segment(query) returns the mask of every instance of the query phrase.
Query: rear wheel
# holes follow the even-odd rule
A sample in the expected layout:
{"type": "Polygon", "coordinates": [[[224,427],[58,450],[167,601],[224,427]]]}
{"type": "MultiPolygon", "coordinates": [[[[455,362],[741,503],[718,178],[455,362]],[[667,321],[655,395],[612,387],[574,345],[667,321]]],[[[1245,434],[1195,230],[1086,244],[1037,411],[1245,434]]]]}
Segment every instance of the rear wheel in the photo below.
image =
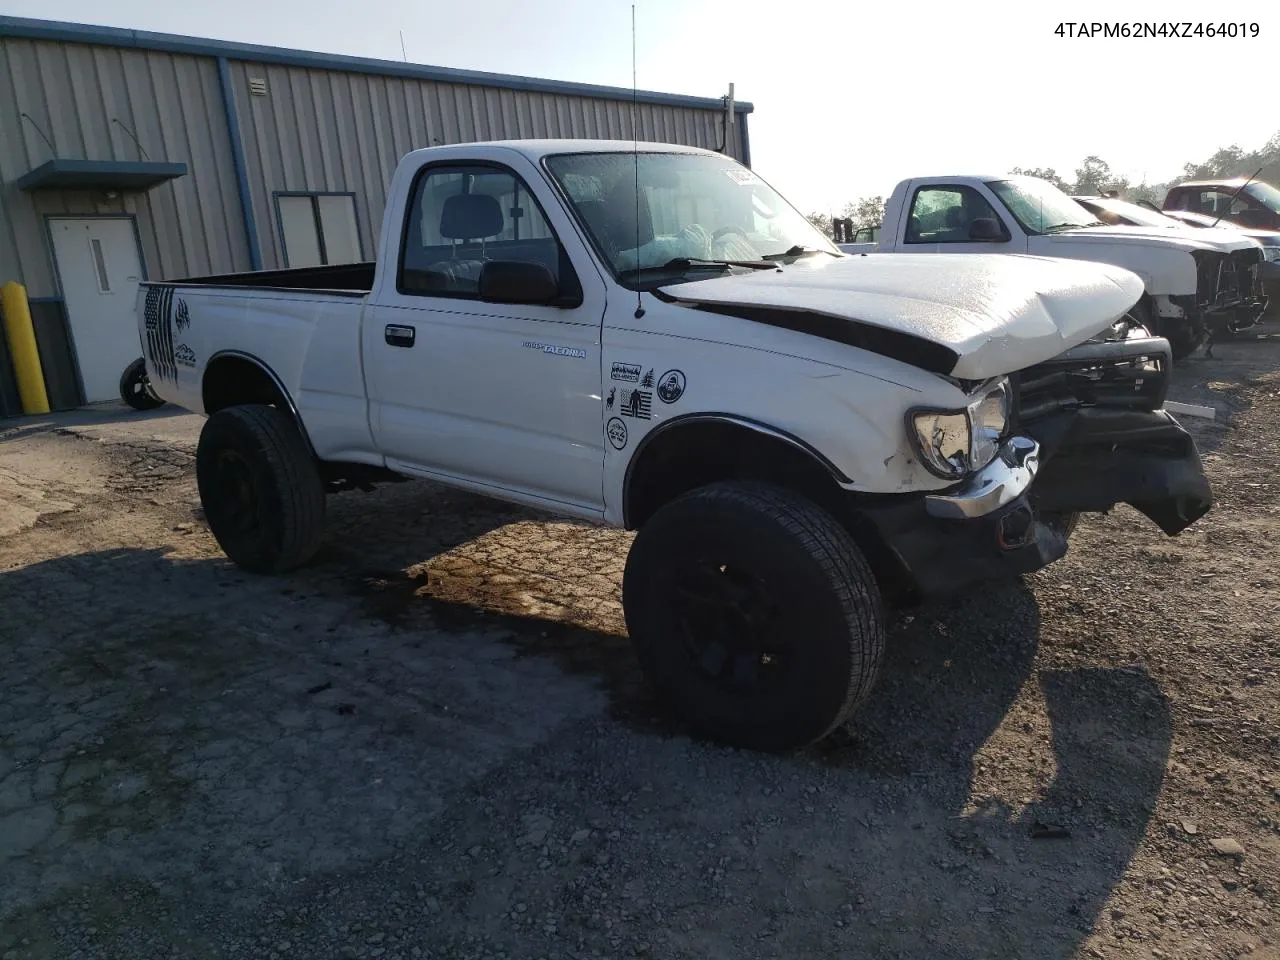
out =
{"type": "Polygon", "coordinates": [[[137,410],[149,410],[163,405],[165,401],[153,392],[145,366],[145,359],[140,357],[128,365],[122,375],[119,384],[120,397],[131,407],[137,410]]]}
{"type": "Polygon", "coordinates": [[[228,407],[211,415],[203,426],[197,450],[197,480],[203,509],[211,531],[228,557],[239,566],[254,573],[282,573],[306,563],[317,552],[323,533],[325,494],[317,466],[293,418],[276,407],[257,405],[228,407]]]}
{"type": "Polygon", "coordinates": [[[661,508],[638,533],[629,554],[623,579],[624,614],[640,663],[652,683],[697,730],[719,741],[754,749],[788,749],[823,738],[841,724],[874,686],[883,657],[885,633],[883,603],[871,570],[847,531],[815,503],[783,489],[750,482],[726,482],[693,490],[661,508]]]}

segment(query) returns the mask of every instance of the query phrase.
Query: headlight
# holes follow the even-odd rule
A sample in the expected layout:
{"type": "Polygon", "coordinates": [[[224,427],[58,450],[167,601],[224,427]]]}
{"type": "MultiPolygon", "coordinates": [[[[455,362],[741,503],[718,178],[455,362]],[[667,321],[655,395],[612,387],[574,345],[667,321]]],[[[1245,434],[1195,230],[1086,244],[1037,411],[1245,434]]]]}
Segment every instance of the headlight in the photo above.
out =
{"type": "Polygon", "coordinates": [[[1264,246],[1263,251],[1264,259],[1267,261],[1280,261],[1280,246],[1264,246]]]}
{"type": "Polygon", "coordinates": [[[909,416],[909,432],[913,445],[927,468],[936,475],[948,479],[957,479],[974,470],[981,469],[995,457],[1007,426],[1010,413],[1011,395],[1007,378],[1001,378],[990,383],[975,394],[965,410],[913,410],[909,416]]]}

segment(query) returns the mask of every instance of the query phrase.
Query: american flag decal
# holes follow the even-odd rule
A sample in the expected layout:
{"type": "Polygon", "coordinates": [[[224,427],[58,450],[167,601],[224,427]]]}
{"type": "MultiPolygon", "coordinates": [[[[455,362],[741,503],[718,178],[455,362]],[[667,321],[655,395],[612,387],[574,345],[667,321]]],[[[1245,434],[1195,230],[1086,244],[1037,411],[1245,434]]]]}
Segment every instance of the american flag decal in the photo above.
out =
{"type": "MultiPolygon", "coordinates": [[[[147,291],[144,306],[144,317],[148,370],[155,377],[177,383],[177,365],[175,359],[174,328],[175,323],[174,306],[174,291],[172,287],[152,286],[147,291]]],[[[191,324],[185,301],[178,300],[176,323],[180,329],[185,329],[191,324]]]]}

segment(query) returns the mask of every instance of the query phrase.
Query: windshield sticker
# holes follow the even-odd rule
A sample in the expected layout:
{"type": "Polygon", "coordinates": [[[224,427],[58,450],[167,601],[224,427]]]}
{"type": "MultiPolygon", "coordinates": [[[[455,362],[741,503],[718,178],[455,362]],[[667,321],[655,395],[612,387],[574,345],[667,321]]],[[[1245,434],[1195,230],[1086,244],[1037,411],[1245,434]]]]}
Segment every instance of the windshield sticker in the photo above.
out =
{"type": "Polygon", "coordinates": [[[586,359],[586,351],[580,348],[575,348],[532,341],[524,341],[522,345],[525,348],[539,350],[545,353],[560,356],[582,359],[586,359]]]}
{"type": "Polygon", "coordinates": [[[652,389],[654,382],[654,371],[651,367],[645,374],[640,384],[641,388],[646,389],[652,389]]]}
{"type": "Polygon", "coordinates": [[[757,178],[749,169],[735,167],[726,169],[723,171],[729,178],[740,185],[748,185],[760,183],[758,176],[757,178]]]}
{"type": "Polygon", "coordinates": [[[660,400],[666,404],[673,404],[682,397],[686,387],[686,378],[682,371],[675,369],[665,372],[658,382],[656,391],[660,400]]]}
{"type": "Polygon", "coordinates": [[[612,364],[610,379],[615,381],[638,382],[641,372],[641,366],[639,365],[616,362],[612,364]]]}
{"type": "Polygon", "coordinates": [[[623,389],[620,400],[620,413],[625,417],[648,420],[652,418],[652,392],[635,389],[623,389]]]}
{"type": "Polygon", "coordinates": [[[606,423],[606,431],[610,444],[617,450],[621,450],[626,446],[628,438],[628,433],[626,425],[622,420],[617,417],[613,417],[606,423]]]}

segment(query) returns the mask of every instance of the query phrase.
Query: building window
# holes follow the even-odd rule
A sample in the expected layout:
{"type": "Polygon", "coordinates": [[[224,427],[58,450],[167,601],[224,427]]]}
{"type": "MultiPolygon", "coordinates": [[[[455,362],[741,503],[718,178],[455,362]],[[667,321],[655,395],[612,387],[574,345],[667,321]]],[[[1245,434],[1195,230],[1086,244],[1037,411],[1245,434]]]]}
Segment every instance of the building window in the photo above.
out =
{"type": "Polygon", "coordinates": [[[275,195],[286,266],[292,268],[360,262],[362,258],[353,195],[322,193],[283,193],[275,195]]]}

